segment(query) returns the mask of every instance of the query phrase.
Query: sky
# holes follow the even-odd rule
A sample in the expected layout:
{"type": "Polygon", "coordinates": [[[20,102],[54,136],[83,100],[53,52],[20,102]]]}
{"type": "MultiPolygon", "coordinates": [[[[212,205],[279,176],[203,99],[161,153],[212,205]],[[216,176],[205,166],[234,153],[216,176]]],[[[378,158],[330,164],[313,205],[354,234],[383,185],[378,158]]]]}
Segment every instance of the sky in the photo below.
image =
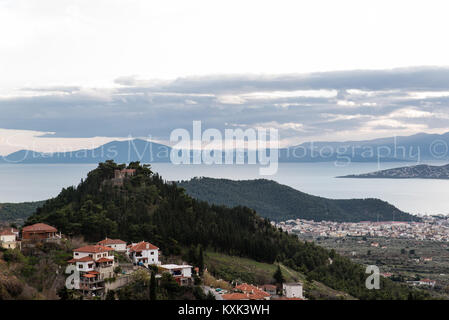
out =
{"type": "Polygon", "coordinates": [[[357,140],[422,132],[441,133],[448,131],[449,69],[449,47],[446,40],[449,26],[447,1],[325,1],[321,0],[309,1],[197,1],[35,0],[0,0],[0,155],[28,147],[40,151],[66,150],[93,147],[111,140],[129,137],[147,137],[160,142],[167,142],[171,131],[177,128],[191,129],[193,120],[202,120],[204,128],[275,128],[279,130],[282,145],[292,145],[311,140],[357,140]]]}

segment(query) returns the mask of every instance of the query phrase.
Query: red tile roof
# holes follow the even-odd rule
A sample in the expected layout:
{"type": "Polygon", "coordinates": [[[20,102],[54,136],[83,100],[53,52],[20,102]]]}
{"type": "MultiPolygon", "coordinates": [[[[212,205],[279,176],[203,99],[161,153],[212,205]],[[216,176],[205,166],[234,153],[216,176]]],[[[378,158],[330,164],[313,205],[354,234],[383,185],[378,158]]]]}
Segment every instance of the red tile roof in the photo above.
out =
{"type": "Polygon", "coordinates": [[[126,242],[122,240],[118,239],[111,239],[107,238],[103,240],[98,242],[97,244],[100,245],[104,245],[121,244],[126,244],[126,242]]]}
{"type": "Polygon", "coordinates": [[[108,262],[112,262],[113,260],[114,259],[110,259],[102,257],[103,258],[101,258],[95,261],[98,263],[108,262]]]}
{"type": "Polygon", "coordinates": [[[4,230],[0,230],[0,235],[4,235],[7,236],[5,235],[15,236],[15,235],[10,229],[6,229],[4,230]]]}
{"type": "Polygon", "coordinates": [[[94,270],[90,271],[87,273],[92,274],[101,274],[97,271],[94,270]]]}
{"type": "Polygon", "coordinates": [[[222,297],[225,300],[249,300],[249,298],[247,294],[241,293],[232,293],[228,294],[223,294],[222,297]]]}
{"type": "Polygon", "coordinates": [[[85,262],[94,261],[92,257],[86,256],[81,258],[75,259],[77,258],[72,258],[72,259],[68,261],[68,263],[81,262],[85,262]]]}
{"type": "Polygon", "coordinates": [[[57,229],[53,227],[43,223],[36,223],[36,224],[24,227],[22,230],[24,232],[57,232],[57,229]]]}
{"type": "Polygon", "coordinates": [[[89,274],[84,274],[83,277],[89,278],[93,278],[97,276],[96,275],[92,274],[87,273],[89,274]]]}
{"type": "Polygon", "coordinates": [[[140,252],[144,250],[159,250],[159,248],[150,243],[143,241],[131,246],[130,248],[130,252],[140,252]]]}
{"type": "Polygon", "coordinates": [[[251,292],[253,290],[257,290],[259,289],[255,286],[245,283],[238,285],[235,286],[235,290],[240,290],[244,292],[251,292]]]}
{"type": "Polygon", "coordinates": [[[245,294],[246,294],[249,299],[254,300],[261,300],[272,295],[264,291],[253,285],[247,284],[248,283],[244,283],[242,284],[238,285],[233,289],[236,290],[241,291],[245,294]]]}
{"type": "Polygon", "coordinates": [[[72,250],[75,252],[94,253],[98,253],[112,251],[113,249],[109,247],[100,245],[90,245],[82,247],[72,250]]]}

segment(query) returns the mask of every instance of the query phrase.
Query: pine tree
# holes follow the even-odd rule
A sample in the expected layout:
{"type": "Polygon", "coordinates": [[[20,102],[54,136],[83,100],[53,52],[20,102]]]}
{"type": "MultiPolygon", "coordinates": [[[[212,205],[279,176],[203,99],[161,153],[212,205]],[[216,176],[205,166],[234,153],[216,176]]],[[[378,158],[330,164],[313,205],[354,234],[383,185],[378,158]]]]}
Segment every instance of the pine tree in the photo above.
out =
{"type": "Polygon", "coordinates": [[[204,261],[203,248],[200,244],[199,248],[198,261],[199,274],[202,275],[203,275],[204,269],[204,261]]]}
{"type": "Polygon", "coordinates": [[[155,273],[153,272],[151,272],[150,284],[149,289],[149,296],[150,300],[156,300],[156,287],[157,285],[155,277],[155,273]]]}
{"type": "Polygon", "coordinates": [[[283,284],[285,280],[282,273],[281,268],[280,270],[280,265],[278,265],[277,269],[273,275],[273,277],[276,283],[280,285],[282,285],[283,284]]]}

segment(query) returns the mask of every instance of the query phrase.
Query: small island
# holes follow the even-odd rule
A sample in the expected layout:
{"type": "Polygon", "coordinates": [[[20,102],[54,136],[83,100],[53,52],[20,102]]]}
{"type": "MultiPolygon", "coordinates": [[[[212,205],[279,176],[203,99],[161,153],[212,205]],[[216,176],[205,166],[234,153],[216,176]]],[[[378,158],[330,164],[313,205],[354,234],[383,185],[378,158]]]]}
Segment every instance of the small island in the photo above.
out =
{"type": "Polygon", "coordinates": [[[339,176],[336,178],[377,178],[400,179],[449,179],[449,164],[440,166],[435,166],[422,164],[422,165],[409,166],[378,171],[368,173],[360,174],[355,174],[343,176],[339,176]]]}

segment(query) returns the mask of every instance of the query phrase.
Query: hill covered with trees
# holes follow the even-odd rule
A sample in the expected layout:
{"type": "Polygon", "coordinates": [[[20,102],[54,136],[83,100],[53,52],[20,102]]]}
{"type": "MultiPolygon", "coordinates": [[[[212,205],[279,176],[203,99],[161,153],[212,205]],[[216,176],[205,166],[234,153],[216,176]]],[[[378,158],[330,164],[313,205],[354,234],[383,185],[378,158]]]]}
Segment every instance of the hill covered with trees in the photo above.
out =
{"type": "MultiPolygon", "coordinates": [[[[348,259],[312,243],[300,241],[295,235],[290,235],[272,226],[269,221],[258,216],[253,209],[241,206],[230,208],[224,206],[210,205],[206,202],[193,199],[174,183],[166,183],[159,175],[152,172],[149,166],[131,162],[127,169],[135,169],[135,175],[124,180],[122,187],[111,183],[115,170],[123,170],[126,166],[109,161],[99,164],[98,168],[90,172],[85,180],[76,187],[71,187],[62,190],[58,196],[48,201],[28,219],[27,224],[44,222],[54,226],[67,235],[83,235],[88,241],[97,241],[105,237],[118,238],[128,241],[148,240],[160,247],[164,255],[179,254],[186,247],[200,245],[210,251],[252,259],[256,261],[271,263],[277,261],[288,267],[306,274],[309,279],[319,281],[334,289],[344,291],[355,297],[363,299],[407,299],[410,295],[410,288],[382,278],[380,290],[368,290],[365,286],[366,275],[362,266],[354,263],[348,259]]],[[[424,297],[419,291],[413,290],[415,299],[424,297]]]]}
{"type": "Polygon", "coordinates": [[[204,178],[195,178],[188,181],[179,181],[179,186],[183,187],[191,197],[213,204],[229,206],[245,206],[256,210],[258,214],[273,221],[283,221],[296,218],[318,221],[324,220],[341,222],[380,221],[419,221],[419,218],[401,211],[387,202],[377,199],[358,199],[336,200],[310,195],[271,180],[262,179],[237,181],[224,179],[204,178]]]}
{"type": "Polygon", "coordinates": [[[35,202],[13,203],[0,203],[0,222],[18,222],[26,220],[31,214],[35,212],[37,208],[44,204],[45,201],[37,201],[35,202]]]}

